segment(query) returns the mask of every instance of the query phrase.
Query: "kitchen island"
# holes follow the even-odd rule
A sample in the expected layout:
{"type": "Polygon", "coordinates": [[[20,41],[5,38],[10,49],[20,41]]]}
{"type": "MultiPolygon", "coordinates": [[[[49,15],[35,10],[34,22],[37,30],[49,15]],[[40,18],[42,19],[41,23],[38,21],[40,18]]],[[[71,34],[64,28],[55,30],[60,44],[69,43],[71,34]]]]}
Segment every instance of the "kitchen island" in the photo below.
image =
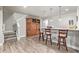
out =
{"type": "MultiPolygon", "coordinates": [[[[65,30],[63,29],[68,30],[67,42],[67,46],[72,48],[75,49],[79,50],[79,30],[78,29],[74,29],[64,28],[52,28],[52,32],[51,30],[52,36],[52,42],[56,42],[57,44],[58,40],[58,32],[60,29],[65,30]]],[[[44,33],[45,28],[41,28],[41,29],[44,33]]]]}

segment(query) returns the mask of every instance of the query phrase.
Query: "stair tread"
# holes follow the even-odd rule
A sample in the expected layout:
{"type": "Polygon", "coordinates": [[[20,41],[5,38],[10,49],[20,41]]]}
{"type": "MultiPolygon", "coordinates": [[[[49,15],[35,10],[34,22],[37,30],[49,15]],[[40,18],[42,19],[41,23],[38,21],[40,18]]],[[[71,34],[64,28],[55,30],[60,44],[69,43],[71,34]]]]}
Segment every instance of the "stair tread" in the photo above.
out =
{"type": "Polygon", "coordinates": [[[10,40],[17,39],[17,37],[13,37],[11,38],[7,38],[4,40],[10,40]]]}
{"type": "Polygon", "coordinates": [[[15,36],[12,36],[8,37],[4,37],[5,39],[10,38],[17,37],[15,36]]]}
{"type": "Polygon", "coordinates": [[[5,32],[4,35],[4,39],[6,40],[10,40],[18,38],[16,36],[16,32],[5,32]]]}
{"type": "Polygon", "coordinates": [[[5,37],[10,36],[17,36],[15,35],[4,35],[5,37]]]}
{"type": "Polygon", "coordinates": [[[17,33],[7,33],[9,34],[4,34],[4,36],[9,35],[15,35],[17,33]]]}
{"type": "Polygon", "coordinates": [[[17,33],[15,32],[8,32],[4,33],[4,35],[12,35],[17,33]]]}

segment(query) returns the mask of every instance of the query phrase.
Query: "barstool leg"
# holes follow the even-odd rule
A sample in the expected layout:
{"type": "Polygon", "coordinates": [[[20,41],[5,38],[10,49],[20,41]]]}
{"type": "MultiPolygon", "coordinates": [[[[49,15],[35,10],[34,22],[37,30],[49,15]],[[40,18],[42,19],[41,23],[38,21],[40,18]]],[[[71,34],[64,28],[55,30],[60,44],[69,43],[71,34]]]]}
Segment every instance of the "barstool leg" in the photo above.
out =
{"type": "Polygon", "coordinates": [[[41,37],[39,34],[39,42],[41,37]]]}
{"type": "Polygon", "coordinates": [[[66,50],[68,51],[67,44],[66,46],[66,50]]]}
{"type": "Polygon", "coordinates": [[[50,34],[50,42],[52,46],[52,41],[51,36],[50,34]]]}
{"type": "Polygon", "coordinates": [[[63,40],[65,40],[65,44],[64,42],[67,52],[68,50],[66,42],[66,39],[63,40]]]}
{"type": "Polygon", "coordinates": [[[42,38],[44,42],[44,35],[42,35],[42,38]]]}
{"type": "Polygon", "coordinates": [[[47,45],[47,41],[48,37],[46,35],[46,43],[47,45]]]}
{"type": "Polygon", "coordinates": [[[59,46],[59,37],[58,40],[57,46],[59,46]]]}
{"type": "Polygon", "coordinates": [[[58,48],[60,51],[60,42],[61,38],[59,38],[58,41],[58,48]]]}

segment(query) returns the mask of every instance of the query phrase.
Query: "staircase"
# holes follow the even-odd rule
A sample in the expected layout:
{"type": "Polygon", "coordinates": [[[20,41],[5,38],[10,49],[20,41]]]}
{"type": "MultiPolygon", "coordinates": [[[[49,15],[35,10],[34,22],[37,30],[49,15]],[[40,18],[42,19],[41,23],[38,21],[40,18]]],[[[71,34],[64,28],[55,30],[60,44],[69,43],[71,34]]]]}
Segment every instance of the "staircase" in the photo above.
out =
{"type": "Polygon", "coordinates": [[[8,40],[12,41],[16,41],[17,40],[16,33],[17,32],[5,32],[4,35],[4,41],[8,41],[8,40]]]}

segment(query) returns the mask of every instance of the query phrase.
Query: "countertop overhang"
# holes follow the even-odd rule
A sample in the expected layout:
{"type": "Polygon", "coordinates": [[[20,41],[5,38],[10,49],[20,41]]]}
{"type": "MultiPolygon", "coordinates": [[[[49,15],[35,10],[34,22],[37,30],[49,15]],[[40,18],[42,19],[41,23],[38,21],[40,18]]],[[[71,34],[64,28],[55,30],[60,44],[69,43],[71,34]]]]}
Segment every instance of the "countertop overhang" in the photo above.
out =
{"type": "MultiPolygon", "coordinates": [[[[52,30],[63,30],[74,31],[79,31],[79,29],[75,29],[65,28],[52,28],[52,30]]],[[[41,28],[44,29],[46,28],[41,28]]]]}

